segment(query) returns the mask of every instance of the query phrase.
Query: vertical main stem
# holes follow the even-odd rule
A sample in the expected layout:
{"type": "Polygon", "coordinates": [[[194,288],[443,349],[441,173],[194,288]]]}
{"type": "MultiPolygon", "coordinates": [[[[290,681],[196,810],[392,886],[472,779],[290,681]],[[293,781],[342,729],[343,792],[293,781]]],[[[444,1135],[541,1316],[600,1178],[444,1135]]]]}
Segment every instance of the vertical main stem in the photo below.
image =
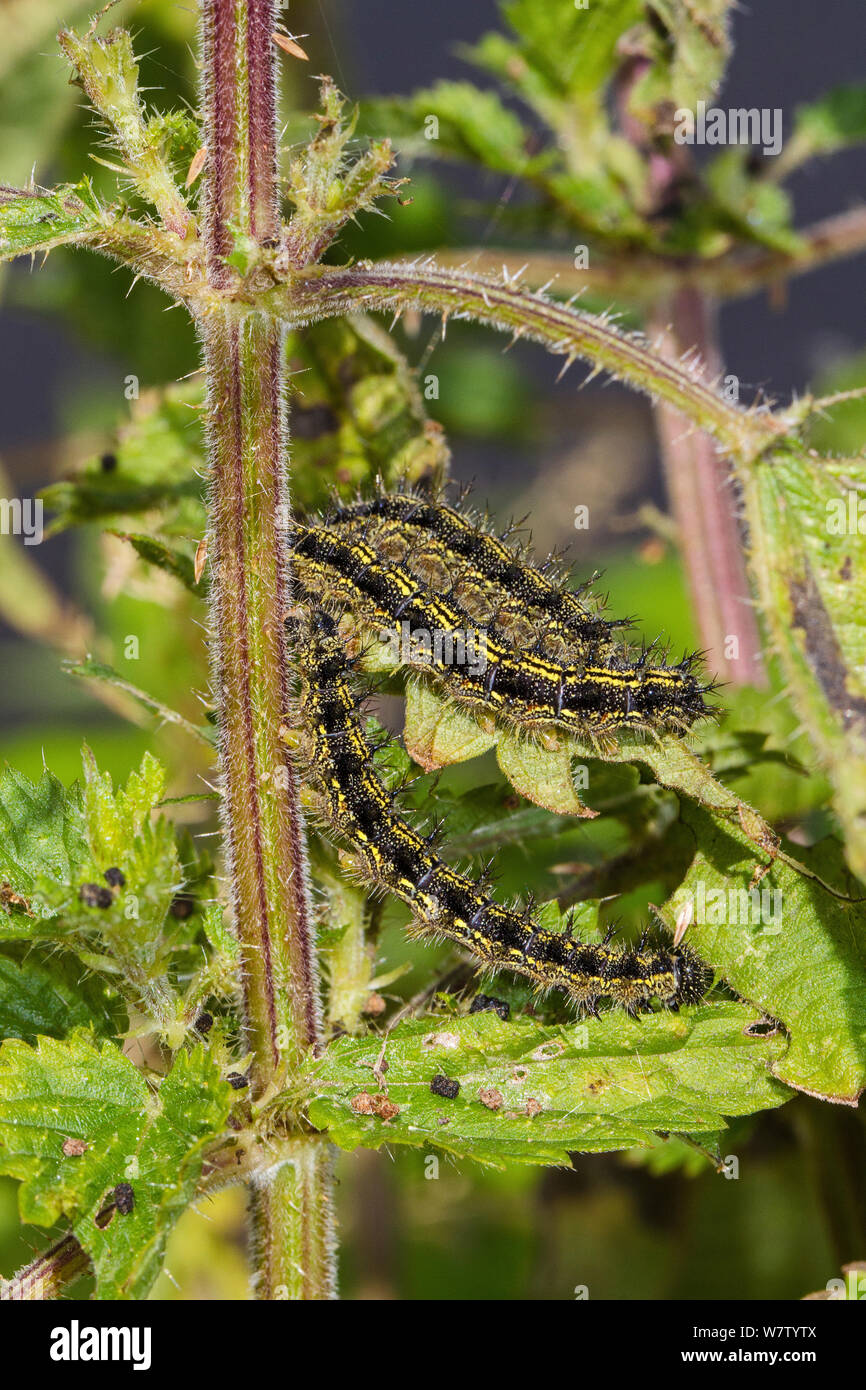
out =
{"type": "Polygon", "coordinates": [[[284,620],[287,604],[285,447],[283,412],[283,335],[280,326],[261,314],[238,315],[230,306],[212,313],[202,326],[208,389],[208,431],[212,466],[210,536],[215,679],[219,701],[224,813],[236,929],[241,944],[247,1044],[253,1055],[253,1085],[260,1095],[319,1041],[318,993],[301,812],[295,773],[280,734],[290,695],[284,620]]]}
{"type": "Polygon", "coordinates": [[[332,1198],[334,1149],[326,1140],[313,1136],[298,1141],[294,1154],[274,1168],[267,1170],[255,1180],[252,1233],[256,1272],[254,1287],[257,1298],[268,1300],[328,1300],[336,1297],[334,1220],[332,1198]]]}
{"type": "MultiPolygon", "coordinates": [[[[275,3],[271,0],[203,0],[203,79],[207,151],[205,232],[209,281],[219,300],[200,321],[208,389],[206,421],[211,467],[209,538],[214,683],[218,702],[225,844],[240,951],[246,1044],[252,1055],[252,1098],[265,1100],[286,1084],[306,1053],[320,1049],[321,1028],[314,927],[310,904],[303,820],[295,770],[280,734],[290,698],[290,672],[284,625],[289,596],[287,455],[284,332],[277,319],[250,306],[250,293],[239,296],[240,274],[230,260],[236,245],[243,247],[242,265],[280,234],[276,165],[275,3]]],[[[297,1157],[253,1176],[250,1191],[254,1285],[259,1297],[319,1298],[333,1296],[332,1188],[326,1143],[298,1138],[297,1157]]]]}
{"type": "Polygon", "coordinates": [[[227,261],[238,233],[264,244],[277,240],[280,230],[276,167],[276,71],[272,35],[278,22],[275,0],[204,0],[202,8],[203,76],[207,142],[205,239],[207,244],[209,281],[215,288],[230,289],[238,277],[227,261]]]}

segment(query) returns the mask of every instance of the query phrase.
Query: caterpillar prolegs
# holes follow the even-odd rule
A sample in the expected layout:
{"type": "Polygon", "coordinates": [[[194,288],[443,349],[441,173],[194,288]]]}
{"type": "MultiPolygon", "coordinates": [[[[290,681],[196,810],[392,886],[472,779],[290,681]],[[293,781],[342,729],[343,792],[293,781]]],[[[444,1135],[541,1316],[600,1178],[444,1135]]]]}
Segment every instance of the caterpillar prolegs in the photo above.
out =
{"type": "Polygon", "coordinates": [[[708,985],[708,970],[686,949],[615,949],[606,944],[582,943],[534,924],[529,913],[520,914],[494,901],[472,879],[450,868],[394,809],[392,798],[375,771],[372,752],[356,709],[344,643],[333,618],[315,607],[308,618],[295,623],[295,635],[300,647],[301,711],[308,741],[305,752],[309,775],[320,791],[322,814],[334,832],[352,847],[359,869],[377,885],[391,890],[411,907],[417,931],[454,940],[487,968],[504,968],[527,977],[542,989],[564,989],[583,1013],[596,1014],[598,1000],[608,998],[632,1014],[648,1011],[654,998],[671,1009],[701,1000],[708,985]]]}

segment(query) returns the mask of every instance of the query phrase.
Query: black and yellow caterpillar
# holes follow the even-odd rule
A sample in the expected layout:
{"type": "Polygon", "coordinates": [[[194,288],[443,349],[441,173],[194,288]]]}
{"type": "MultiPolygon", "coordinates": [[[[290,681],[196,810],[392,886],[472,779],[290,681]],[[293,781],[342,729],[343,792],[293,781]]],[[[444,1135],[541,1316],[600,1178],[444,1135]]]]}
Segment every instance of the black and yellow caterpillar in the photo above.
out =
{"type": "Polygon", "coordinates": [[[562,988],[584,1013],[595,1014],[598,1000],[608,998],[633,1014],[649,1009],[654,998],[671,1009],[702,999],[711,975],[688,949],[633,949],[578,942],[496,902],[471,878],[450,868],[396,810],[393,799],[379,777],[357,708],[345,642],[333,613],[345,610],[371,631],[440,632],[484,648],[484,662],[460,664],[428,644],[409,648],[400,659],[440,684],[460,705],[489,712],[526,732],[563,728],[592,737],[625,726],[647,730],[686,729],[709,712],[692,657],[673,667],[631,653],[613,638],[614,624],[451,508],[412,494],[381,495],[372,501],[337,509],[324,524],[296,524],[291,539],[293,569],[306,615],[293,621],[301,675],[300,716],[306,777],[318,788],[324,821],[352,849],[358,869],[376,887],[393,892],[411,906],[416,932],[455,940],[487,968],[506,968],[531,979],[540,989],[562,988]],[[531,651],[514,645],[509,613],[528,611],[540,636],[531,651]],[[442,593],[431,584],[430,557],[441,566],[442,593]],[[478,594],[495,617],[481,625],[478,594]]]}
{"type": "Polygon", "coordinates": [[[687,657],[678,666],[652,665],[646,652],[635,660],[613,645],[599,659],[596,643],[590,643],[584,660],[567,664],[535,651],[517,652],[498,626],[479,627],[454,596],[434,593],[404,565],[383,563],[373,545],[364,540],[336,534],[321,526],[297,525],[292,536],[293,569],[305,588],[321,600],[348,607],[356,617],[373,630],[392,631],[404,623],[410,633],[441,633],[483,655],[483,661],[459,662],[438,657],[435,648],[408,645],[406,661],[443,684],[459,703],[490,713],[525,731],[552,725],[589,735],[626,725],[650,731],[667,728],[684,730],[709,712],[703,697],[713,686],[702,686],[693,670],[694,658],[687,657]]]}
{"type": "Polygon", "coordinates": [[[703,964],[687,949],[615,949],[606,944],[582,943],[534,924],[529,913],[520,914],[494,901],[470,878],[453,869],[431,850],[430,844],[395,811],[393,799],[376,772],[372,751],[358,715],[343,641],[334,618],[315,608],[308,617],[293,623],[301,674],[300,710],[306,734],[305,773],[320,790],[322,816],[334,832],[352,848],[359,871],[377,887],[392,891],[410,906],[418,933],[454,940],[487,968],[507,969],[529,978],[541,989],[564,989],[583,1013],[596,1015],[598,1001],[608,998],[631,1014],[649,1011],[654,998],[672,1010],[703,998],[710,976],[703,964]]]}
{"type": "Polygon", "coordinates": [[[369,500],[332,507],[325,524],[343,536],[368,541],[385,561],[404,564],[434,588],[449,589],[477,622],[531,632],[549,648],[565,653],[578,648],[598,655],[609,648],[614,630],[629,626],[628,620],[607,620],[584,599],[590,584],[571,590],[507,545],[508,532],[502,539],[452,507],[415,492],[381,493],[369,500]]]}

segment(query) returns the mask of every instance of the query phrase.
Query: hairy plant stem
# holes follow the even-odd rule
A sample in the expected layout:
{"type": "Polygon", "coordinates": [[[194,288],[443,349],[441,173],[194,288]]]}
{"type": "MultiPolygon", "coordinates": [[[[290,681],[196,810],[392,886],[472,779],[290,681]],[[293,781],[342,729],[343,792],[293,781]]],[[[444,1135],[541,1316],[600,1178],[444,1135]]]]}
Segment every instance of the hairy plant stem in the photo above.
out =
{"type": "Polygon", "coordinates": [[[334,1147],[317,1135],[297,1140],[290,1158],[257,1174],[253,1181],[252,1236],[254,1259],[254,1290],[257,1298],[268,1300],[328,1300],[336,1297],[335,1246],[332,1191],[334,1147]]]}
{"type": "MultiPolygon", "coordinates": [[[[288,520],[284,329],[276,318],[247,304],[239,310],[240,269],[278,234],[274,57],[271,38],[278,17],[272,0],[205,0],[203,6],[204,98],[208,152],[205,233],[210,301],[198,317],[208,386],[206,424],[211,464],[209,531],[214,682],[219,714],[225,841],[241,967],[246,1043],[252,1055],[252,1099],[263,1100],[288,1083],[305,1054],[320,1047],[320,1006],[303,822],[295,772],[280,732],[290,698],[290,675],[284,623],[289,598],[286,535],[288,520]]],[[[250,1201],[255,1288],[260,1297],[320,1298],[333,1292],[329,1165],[320,1142],[299,1139],[297,1153],[250,1178],[250,1201]]]]}
{"type": "Polygon", "coordinates": [[[39,1301],[57,1298],[89,1270],[91,1261],[74,1235],[67,1235],[32,1260],[9,1279],[0,1281],[0,1301],[39,1301]]]}
{"type": "MultiPolygon", "coordinates": [[[[716,359],[708,302],[695,290],[679,291],[672,304],[673,327],[662,329],[657,322],[652,349],[640,338],[619,333],[604,317],[589,315],[517,288],[504,268],[502,282],[426,262],[323,268],[294,287],[293,315],[313,318],[361,307],[399,312],[408,307],[478,320],[543,343],[550,351],[565,358],[565,368],[578,358],[591,363],[594,371],[603,369],[649,395],[655,404],[663,456],[702,640],[710,668],[730,684],[764,684],[760,640],[748,586],[731,466],[745,470],[788,428],[783,420],[759,409],[743,410],[719,394],[708,378],[716,359]]],[[[280,292],[274,290],[268,298],[279,301],[280,292]]]]}
{"type": "Polygon", "coordinates": [[[301,812],[295,774],[279,734],[290,696],[288,658],[283,622],[289,599],[285,541],[286,503],[283,404],[283,336],[280,327],[260,314],[240,318],[230,309],[210,315],[201,327],[209,392],[207,424],[212,466],[209,533],[215,682],[219,702],[224,814],[236,929],[241,946],[247,1044],[253,1054],[253,1092],[259,1096],[281,1081],[306,1050],[318,1046],[318,997],[301,812]]]}

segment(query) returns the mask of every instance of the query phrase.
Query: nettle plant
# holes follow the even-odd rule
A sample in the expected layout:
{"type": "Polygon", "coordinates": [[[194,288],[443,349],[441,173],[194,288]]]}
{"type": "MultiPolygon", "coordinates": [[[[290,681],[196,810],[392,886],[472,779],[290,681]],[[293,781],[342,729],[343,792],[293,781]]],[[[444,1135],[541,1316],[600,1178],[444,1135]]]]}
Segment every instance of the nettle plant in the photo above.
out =
{"type": "Polygon", "coordinates": [[[104,132],[118,196],[100,199],[90,183],[2,190],[0,249],[5,259],[70,246],[98,252],[156,283],[196,324],[204,374],[139,404],[111,455],[43,493],[56,530],[97,522],[176,589],[187,623],[208,614],[213,678],[198,725],[93,658],[72,667],[121,708],[142,705],[218,764],[208,797],[219,806],[223,850],[216,865],[166,813],[166,772],[151,754],[119,789],[85,750],[80,784],[3,772],[0,943],[0,1172],[19,1178],[22,1221],[61,1230],[48,1250],[3,1286],[8,1298],[54,1297],[87,1272],[100,1298],[144,1298],[160,1270],[169,1232],[188,1205],[230,1181],[248,1185],[253,1288],[261,1299],[335,1296],[334,1149],[404,1145],[488,1164],[568,1165],[572,1154],[663,1146],[723,1166],[725,1120],[782,1105],[798,1090],[825,1102],[857,1105],[866,1063],[866,657],[864,536],[847,519],[866,483],[863,459],[820,456],[811,438],[818,401],[745,406],[714,372],[709,299],[794,274],[858,244],[852,218],[796,233],[780,180],[805,157],[861,136],[862,112],[843,92],[804,113],[776,165],[758,167],[745,148],[725,149],[699,174],[674,136],[674,115],[716,90],[727,50],[725,4],[509,3],[509,34],[489,35],[473,54],[523,105],[462,83],[364,109],[367,138],[328,77],[309,141],[278,148],[276,67],[304,57],[270,0],[204,0],[198,114],[147,110],[129,33],[63,30],[59,42],[104,132]],[[705,661],[636,647],[594,599],[445,494],[449,458],[441,430],[425,418],[413,375],[372,311],[476,321],[628,383],[654,400],[679,536],[707,654],[705,661]],[[362,214],[410,196],[396,170],[387,127],[405,147],[472,160],[523,182],[527,194],[509,230],[590,251],[531,253],[520,274],[491,252],[382,262],[340,260],[339,235],[362,214]],[[785,758],[783,743],[748,723],[749,686],[765,681],[760,635],[787,729],[802,723],[825,773],[787,819],[826,807],[819,843],[790,843],[729,786],[785,758]],[[382,954],[381,922],[402,899],[418,932],[457,943],[456,958],[431,955],[426,987],[399,1008],[386,994],[402,967],[382,954]],[[655,941],[613,945],[598,922],[602,897],[663,881],[655,941]],[[550,898],[550,864],[567,864],[556,898],[505,904],[487,885],[478,859],[517,850],[526,892],[550,898]],[[576,822],[617,828],[620,848],[570,872],[576,822]],[[370,686],[406,696],[403,740],[389,739],[362,702],[370,686]],[[564,299],[562,286],[623,304],[647,326],[642,335],[564,299]],[[480,788],[458,766],[494,748],[498,768],[480,788]]]}

